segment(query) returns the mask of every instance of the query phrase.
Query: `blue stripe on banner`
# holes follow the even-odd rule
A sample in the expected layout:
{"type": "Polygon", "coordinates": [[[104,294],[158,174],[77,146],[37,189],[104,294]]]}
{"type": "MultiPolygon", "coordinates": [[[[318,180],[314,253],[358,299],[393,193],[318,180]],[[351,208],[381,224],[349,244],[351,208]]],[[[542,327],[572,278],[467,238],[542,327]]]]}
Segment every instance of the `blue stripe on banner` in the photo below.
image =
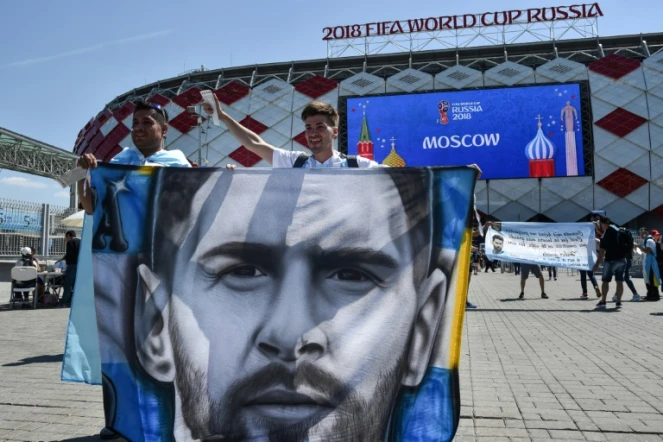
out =
{"type": "Polygon", "coordinates": [[[173,406],[174,402],[173,389],[153,383],[142,371],[135,372],[125,363],[103,363],[103,369],[105,380],[105,385],[112,393],[112,427],[120,431],[123,437],[134,442],[168,442],[172,440],[173,417],[175,413],[173,406]],[[138,413],[132,412],[126,410],[138,411],[138,413]]]}
{"type": "Polygon", "coordinates": [[[441,248],[457,250],[461,244],[464,231],[467,225],[467,219],[473,196],[474,182],[476,178],[476,170],[469,168],[460,168],[458,169],[450,169],[435,175],[434,189],[439,193],[439,202],[434,209],[436,229],[442,227],[441,238],[437,233],[435,236],[441,248]]]}
{"type": "Polygon", "coordinates": [[[75,296],[73,296],[67,332],[61,376],[61,381],[76,382],[83,382],[95,385],[101,385],[101,367],[92,272],[92,254],[91,245],[93,233],[93,220],[91,215],[85,215],[76,279],[74,289],[75,296]]]}
{"type": "Polygon", "coordinates": [[[394,412],[392,442],[444,442],[453,440],[457,424],[459,404],[454,402],[454,398],[458,396],[456,391],[457,385],[457,373],[451,370],[431,366],[418,388],[402,393],[394,412]]]}

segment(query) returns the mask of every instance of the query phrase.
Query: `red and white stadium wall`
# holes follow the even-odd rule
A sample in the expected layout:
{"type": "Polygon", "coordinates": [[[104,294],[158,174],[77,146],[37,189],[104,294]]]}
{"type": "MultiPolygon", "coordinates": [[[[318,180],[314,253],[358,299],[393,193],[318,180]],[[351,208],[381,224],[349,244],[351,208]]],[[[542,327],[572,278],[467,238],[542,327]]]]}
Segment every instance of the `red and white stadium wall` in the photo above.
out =
{"type": "MultiPolygon", "coordinates": [[[[509,61],[497,65],[483,73],[465,66],[457,65],[434,76],[414,69],[405,69],[386,79],[364,72],[341,81],[311,75],[294,85],[274,77],[251,88],[238,81],[230,81],[214,92],[229,114],[276,147],[307,151],[303,124],[299,117],[302,108],[313,99],[337,105],[339,96],[397,92],[407,92],[488,86],[506,86],[555,82],[590,81],[595,149],[594,156],[594,177],[501,180],[481,181],[477,189],[477,204],[480,211],[500,220],[525,221],[539,214],[556,221],[577,221],[594,209],[605,209],[615,222],[624,224],[649,211],[663,218],[663,52],[641,61],[613,54],[586,65],[562,58],[555,59],[534,69],[509,61]]],[[[130,130],[133,104],[127,103],[112,112],[105,110],[81,130],[75,148],[78,153],[89,152],[103,160],[109,160],[124,146],[131,145],[130,130]]],[[[186,107],[201,102],[200,90],[195,87],[171,98],[156,93],[147,100],[162,105],[171,117],[166,147],[181,150],[193,161],[198,161],[199,132],[195,116],[186,112],[186,107]]],[[[204,123],[202,138],[207,165],[218,167],[233,164],[248,167],[268,165],[240,145],[226,129],[204,123]]]]}

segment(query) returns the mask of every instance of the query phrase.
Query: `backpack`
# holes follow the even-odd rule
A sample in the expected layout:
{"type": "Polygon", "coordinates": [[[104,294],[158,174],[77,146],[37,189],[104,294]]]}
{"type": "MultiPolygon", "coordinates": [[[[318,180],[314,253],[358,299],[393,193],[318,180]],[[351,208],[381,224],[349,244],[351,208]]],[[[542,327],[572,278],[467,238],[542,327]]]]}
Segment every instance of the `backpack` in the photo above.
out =
{"type": "MultiPolygon", "coordinates": [[[[292,168],[302,168],[306,161],[312,156],[305,153],[301,153],[296,160],[292,168]]],[[[347,159],[348,167],[358,168],[357,157],[352,155],[348,156],[347,155],[340,153],[341,158],[347,159]]]]}
{"type": "Polygon", "coordinates": [[[38,302],[42,304],[42,305],[54,307],[57,306],[59,299],[58,295],[54,293],[51,293],[47,291],[43,295],[39,297],[38,302]]]}
{"type": "Polygon", "coordinates": [[[661,244],[662,243],[658,243],[654,240],[653,236],[648,236],[645,240],[645,244],[649,239],[653,239],[651,240],[654,241],[655,247],[655,258],[657,263],[659,264],[663,264],[663,248],[661,244]]]}
{"type": "Polygon", "coordinates": [[[634,244],[634,240],[632,234],[629,230],[625,229],[617,229],[617,242],[620,253],[622,255],[625,257],[631,255],[633,248],[634,244]]]}

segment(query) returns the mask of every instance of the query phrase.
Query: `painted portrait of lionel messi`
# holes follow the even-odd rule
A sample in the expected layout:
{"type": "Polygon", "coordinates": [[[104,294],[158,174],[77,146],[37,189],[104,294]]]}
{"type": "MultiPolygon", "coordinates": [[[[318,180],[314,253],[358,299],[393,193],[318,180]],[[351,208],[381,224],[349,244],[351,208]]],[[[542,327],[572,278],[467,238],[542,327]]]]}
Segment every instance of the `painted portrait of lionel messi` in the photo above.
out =
{"type": "MultiPolygon", "coordinates": [[[[435,380],[433,367],[447,364],[446,322],[458,315],[451,295],[460,240],[456,241],[456,250],[441,247],[441,236],[464,234],[470,202],[461,201],[455,214],[442,210],[444,172],[460,169],[377,169],[363,170],[335,169],[212,170],[184,171],[169,168],[157,171],[147,229],[146,251],[138,267],[134,314],[135,362],[158,385],[172,385],[172,436],[176,440],[351,441],[414,440],[451,440],[458,421],[457,373],[435,380]],[[406,422],[432,418],[445,421],[409,430],[406,422]],[[437,410],[422,414],[415,409],[437,405],[437,410]],[[419,393],[428,398],[417,405],[419,393]],[[444,432],[427,430],[437,425],[444,432]]],[[[461,172],[473,186],[475,172],[461,168],[461,172]]]]}

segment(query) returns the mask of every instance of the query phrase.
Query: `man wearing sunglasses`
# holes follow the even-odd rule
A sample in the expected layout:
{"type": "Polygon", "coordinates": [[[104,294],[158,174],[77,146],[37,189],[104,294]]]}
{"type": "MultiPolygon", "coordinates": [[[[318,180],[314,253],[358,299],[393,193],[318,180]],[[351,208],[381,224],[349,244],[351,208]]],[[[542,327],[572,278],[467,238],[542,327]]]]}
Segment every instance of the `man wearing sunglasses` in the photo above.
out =
{"type": "MultiPolygon", "coordinates": [[[[133,117],[131,136],[134,146],[126,147],[111,160],[110,164],[118,164],[142,166],[181,167],[192,167],[184,154],[178,150],[165,150],[164,145],[169,126],[167,111],[157,104],[148,103],[143,101],[134,102],[135,107],[133,117]]],[[[88,214],[93,214],[94,208],[91,192],[83,192],[84,180],[80,180],[78,184],[78,192],[81,204],[88,214]]],[[[96,167],[98,162],[93,153],[85,153],[78,159],[78,166],[84,169],[90,169],[96,167]]]]}
{"type": "MultiPolygon", "coordinates": [[[[169,126],[168,121],[168,115],[165,109],[157,104],[140,101],[134,103],[135,107],[133,117],[131,137],[133,142],[133,146],[125,148],[109,161],[113,164],[143,166],[174,167],[191,167],[190,163],[182,152],[178,150],[165,150],[164,145],[169,126]]],[[[109,418],[107,410],[111,409],[112,394],[104,385],[104,409],[106,416],[106,427],[101,430],[100,435],[101,439],[113,439],[121,437],[108,427],[113,427],[112,417],[109,418]]],[[[93,191],[83,192],[84,180],[80,180],[78,184],[78,193],[80,201],[87,214],[93,214],[94,210],[93,191]]],[[[93,153],[85,153],[78,159],[78,166],[84,169],[97,168],[98,162],[93,153]]]]}

